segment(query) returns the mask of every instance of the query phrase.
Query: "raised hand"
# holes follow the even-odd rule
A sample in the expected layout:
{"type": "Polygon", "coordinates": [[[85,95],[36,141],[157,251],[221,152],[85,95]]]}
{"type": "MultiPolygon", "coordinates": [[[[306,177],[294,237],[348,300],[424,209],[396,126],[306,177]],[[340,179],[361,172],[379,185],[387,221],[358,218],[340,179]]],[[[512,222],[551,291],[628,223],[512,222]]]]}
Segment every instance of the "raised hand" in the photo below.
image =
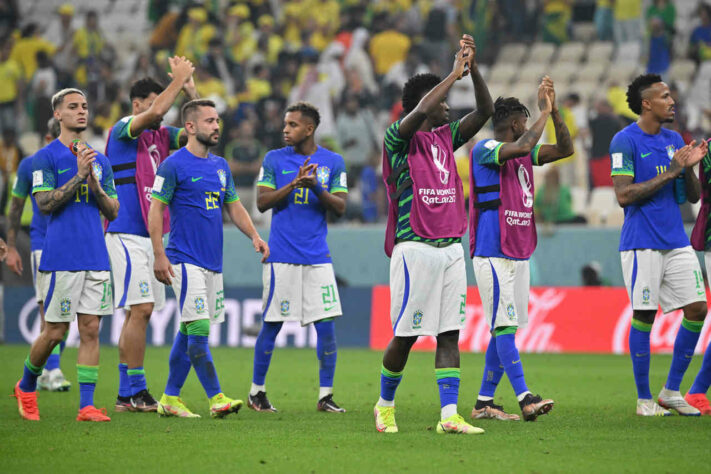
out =
{"type": "Polygon", "coordinates": [[[459,42],[460,48],[469,48],[468,54],[468,58],[469,70],[475,65],[476,47],[473,37],[469,35],[464,34],[459,42]]]}
{"type": "Polygon", "coordinates": [[[456,75],[457,79],[460,79],[465,76],[469,73],[468,66],[469,68],[469,55],[471,51],[469,47],[463,47],[457,52],[455,56],[455,60],[452,72],[456,75]]]}
{"type": "Polygon", "coordinates": [[[77,148],[77,165],[78,169],[77,174],[81,179],[87,179],[92,172],[92,164],[95,160],[97,153],[95,150],[87,146],[86,144],[80,143],[77,148]]]}
{"type": "Polygon", "coordinates": [[[542,82],[548,90],[548,93],[550,100],[552,108],[556,109],[556,95],[554,87],[554,83],[552,79],[548,76],[544,76],[542,82]]]}
{"type": "Polygon", "coordinates": [[[549,88],[546,84],[544,78],[538,88],[537,99],[538,106],[541,113],[550,113],[552,110],[552,106],[551,97],[549,92],[549,88]]]}
{"type": "Polygon", "coordinates": [[[171,70],[168,74],[171,79],[176,79],[183,84],[186,84],[192,80],[192,75],[195,69],[191,61],[190,61],[184,57],[175,56],[168,59],[171,70]]]}

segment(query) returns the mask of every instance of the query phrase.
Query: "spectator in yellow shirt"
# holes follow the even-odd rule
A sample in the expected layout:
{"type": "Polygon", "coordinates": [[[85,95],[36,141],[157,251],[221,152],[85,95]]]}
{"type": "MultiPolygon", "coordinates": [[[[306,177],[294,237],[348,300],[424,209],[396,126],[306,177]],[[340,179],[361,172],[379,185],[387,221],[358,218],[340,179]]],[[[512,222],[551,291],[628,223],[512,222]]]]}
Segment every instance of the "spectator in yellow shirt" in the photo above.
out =
{"type": "Polygon", "coordinates": [[[15,44],[10,57],[17,62],[21,67],[25,82],[29,81],[32,77],[37,67],[36,56],[37,52],[42,51],[46,52],[50,57],[54,54],[56,47],[50,42],[39,36],[38,27],[36,23],[29,23],[22,31],[21,37],[15,44]]]}
{"type": "Polygon", "coordinates": [[[568,26],[572,16],[572,0],[544,0],[543,12],[544,16],[543,33],[543,41],[551,43],[560,44],[568,41],[568,26]]]}
{"type": "Polygon", "coordinates": [[[274,18],[270,15],[262,15],[258,20],[258,24],[259,30],[258,35],[260,38],[266,38],[267,44],[266,46],[267,50],[267,55],[266,60],[271,65],[275,65],[277,62],[278,56],[284,46],[284,40],[279,35],[274,32],[274,18]]]}
{"type": "Polygon", "coordinates": [[[8,38],[0,46],[0,131],[11,130],[16,130],[17,126],[17,119],[20,109],[20,98],[22,90],[23,80],[21,67],[15,60],[10,57],[13,46],[13,42],[12,38],[8,38]]]}
{"type": "Polygon", "coordinates": [[[175,55],[179,56],[183,56],[194,62],[198,62],[207,51],[209,40],[213,38],[217,33],[215,26],[207,22],[208,17],[207,12],[204,8],[195,7],[188,10],[188,21],[182,28],[179,35],[175,50],[175,55]]]}
{"type": "Polygon", "coordinates": [[[394,64],[404,61],[411,44],[410,38],[398,29],[396,20],[385,30],[374,35],[371,39],[369,47],[369,52],[374,62],[375,72],[378,76],[382,76],[386,74],[394,64]]]}
{"type": "Polygon", "coordinates": [[[614,39],[617,44],[632,42],[642,42],[642,0],[615,0],[613,4],[614,24],[614,39]]]}
{"type": "Polygon", "coordinates": [[[105,46],[105,41],[98,27],[98,15],[94,10],[87,12],[85,27],[78,29],[74,35],[73,46],[75,53],[79,60],[79,64],[75,72],[75,79],[81,86],[85,86],[91,77],[98,75],[98,60],[105,46]]]}

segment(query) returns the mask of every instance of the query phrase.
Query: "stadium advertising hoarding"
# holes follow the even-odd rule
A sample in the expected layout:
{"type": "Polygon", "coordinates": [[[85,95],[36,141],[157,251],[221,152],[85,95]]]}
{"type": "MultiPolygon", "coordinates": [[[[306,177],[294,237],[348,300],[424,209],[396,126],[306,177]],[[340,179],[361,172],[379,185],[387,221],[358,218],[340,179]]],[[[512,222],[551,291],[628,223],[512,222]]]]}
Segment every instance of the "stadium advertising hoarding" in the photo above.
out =
{"type": "MultiPolygon", "coordinates": [[[[519,350],[523,352],[583,353],[628,353],[627,342],[632,313],[626,289],[603,287],[532,287],[529,303],[529,324],[527,328],[518,331],[516,337],[519,350]]],[[[484,316],[479,294],[475,287],[469,287],[467,292],[466,325],[460,336],[461,351],[485,352],[490,338],[488,325],[484,316]]],[[[389,287],[382,285],[373,288],[370,348],[381,350],[386,347],[392,335],[392,330],[389,313],[390,303],[389,287]]],[[[650,337],[651,351],[655,353],[671,353],[682,316],[681,310],[664,315],[658,312],[650,337]]],[[[695,352],[702,353],[711,339],[710,324],[705,324],[695,352]]],[[[413,348],[417,350],[434,350],[436,345],[434,337],[421,337],[413,348]]]]}

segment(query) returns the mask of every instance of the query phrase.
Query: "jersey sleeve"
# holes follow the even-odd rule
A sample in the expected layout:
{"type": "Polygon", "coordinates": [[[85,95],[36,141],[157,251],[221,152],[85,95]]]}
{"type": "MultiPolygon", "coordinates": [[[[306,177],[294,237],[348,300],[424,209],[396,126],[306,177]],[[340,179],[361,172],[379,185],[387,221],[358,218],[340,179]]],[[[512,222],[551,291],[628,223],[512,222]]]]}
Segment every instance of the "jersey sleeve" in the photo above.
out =
{"type": "Polygon", "coordinates": [[[475,146],[472,152],[474,161],[481,165],[491,165],[500,166],[499,157],[499,150],[505,143],[490,139],[479,143],[475,146]]]}
{"type": "Polygon", "coordinates": [[[338,156],[334,164],[333,170],[331,174],[329,186],[329,193],[348,193],[347,180],[347,175],[344,161],[342,157],[338,156]]]}
{"type": "Polygon", "coordinates": [[[137,139],[137,137],[132,136],[130,132],[130,126],[135,116],[128,116],[123,118],[118,122],[114,126],[112,132],[116,139],[120,140],[131,141],[137,139]]]}
{"type": "MultiPolygon", "coordinates": [[[[400,137],[400,126],[401,122],[400,119],[389,126],[385,133],[384,142],[385,148],[389,157],[391,157],[396,153],[401,152],[406,150],[410,142],[400,137]]],[[[398,164],[391,163],[394,168],[398,164]]]]}
{"type": "Polygon", "coordinates": [[[23,160],[20,163],[13,187],[12,192],[12,196],[24,199],[29,195],[32,188],[32,157],[28,157],[23,160]]]}
{"type": "Polygon", "coordinates": [[[101,186],[104,191],[111,198],[118,198],[117,193],[115,188],[113,171],[108,159],[109,158],[104,158],[102,166],[103,166],[103,174],[101,182],[101,186]]]}
{"type": "Polygon", "coordinates": [[[230,203],[239,201],[240,199],[237,193],[233,177],[231,173],[228,165],[226,161],[224,161],[224,168],[223,168],[226,172],[227,180],[226,184],[225,191],[224,203],[230,203]]]}
{"type": "Polygon", "coordinates": [[[453,150],[456,150],[468,141],[461,135],[460,130],[460,121],[458,120],[450,123],[449,124],[452,138],[453,150]]]}
{"type": "Polygon", "coordinates": [[[177,182],[177,171],[172,161],[173,160],[165,160],[159,167],[157,171],[152,190],[152,198],[169,205],[172,200],[177,182]]]}
{"type": "Polygon", "coordinates": [[[257,180],[257,185],[273,189],[276,189],[276,175],[270,153],[267,153],[263,161],[257,180]]]}
{"type": "Polygon", "coordinates": [[[169,137],[170,149],[176,150],[180,148],[179,140],[181,133],[184,133],[184,129],[171,126],[166,126],[167,131],[168,129],[169,137]]]}
{"type": "Polygon", "coordinates": [[[54,165],[49,154],[40,150],[34,157],[32,162],[33,166],[32,177],[32,193],[54,190],[56,186],[57,178],[54,165]]]}
{"type": "Polygon", "coordinates": [[[542,144],[538,144],[534,146],[535,147],[531,150],[531,154],[532,164],[535,166],[542,166],[539,162],[539,154],[542,144]]]}
{"type": "Polygon", "coordinates": [[[610,145],[611,169],[611,176],[630,176],[634,177],[634,151],[628,138],[618,133],[613,139],[610,145]]]}

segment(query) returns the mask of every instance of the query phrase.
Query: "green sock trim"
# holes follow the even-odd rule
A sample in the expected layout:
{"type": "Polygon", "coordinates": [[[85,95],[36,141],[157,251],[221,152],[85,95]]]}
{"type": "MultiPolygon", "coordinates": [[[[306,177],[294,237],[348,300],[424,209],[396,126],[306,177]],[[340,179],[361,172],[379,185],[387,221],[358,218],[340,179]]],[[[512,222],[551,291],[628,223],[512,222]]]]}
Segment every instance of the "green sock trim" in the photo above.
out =
{"type": "Polygon", "coordinates": [[[57,344],[53,349],[51,353],[51,354],[60,355],[60,344],[57,344]]]}
{"type": "Polygon", "coordinates": [[[44,363],[42,366],[38,367],[32,364],[30,361],[29,355],[28,355],[25,361],[25,367],[27,367],[32,373],[36,375],[40,375],[44,366],[44,363]]]}
{"type": "Polygon", "coordinates": [[[210,321],[206,319],[202,319],[186,323],[187,329],[187,334],[197,336],[209,336],[210,328],[210,321]]]}
{"type": "Polygon", "coordinates": [[[336,318],[330,317],[332,318],[328,318],[317,321],[319,322],[330,322],[334,320],[336,318]]]}
{"type": "Polygon", "coordinates": [[[181,323],[179,329],[179,330],[183,335],[187,335],[188,333],[187,326],[185,323],[181,323]]]}
{"type": "Polygon", "coordinates": [[[461,372],[460,368],[435,368],[435,372],[437,380],[445,378],[460,378],[461,372]]]}
{"type": "Polygon", "coordinates": [[[684,317],[681,324],[683,327],[692,332],[699,333],[700,333],[703,327],[704,323],[704,321],[693,321],[689,320],[684,317]]]}
{"type": "Polygon", "coordinates": [[[504,335],[509,334],[515,334],[518,328],[517,326],[502,326],[504,327],[499,327],[494,330],[494,336],[504,335]]]}
{"type": "Polygon", "coordinates": [[[127,369],[127,374],[128,376],[135,375],[145,375],[145,370],[143,369],[127,369]]]}
{"type": "Polygon", "coordinates": [[[631,324],[634,328],[640,331],[647,332],[651,332],[652,326],[652,324],[642,322],[633,318],[631,324]]]}
{"type": "Polygon", "coordinates": [[[389,378],[397,379],[402,377],[403,373],[401,370],[401,372],[397,372],[391,371],[387,369],[383,366],[381,366],[381,374],[389,378]]]}
{"type": "Polygon", "coordinates": [[[99,366],[93,366],[81,365],[77,364],[78,383],[92,383],[96,384],[98,380],[98,374],[99,366]]]}

